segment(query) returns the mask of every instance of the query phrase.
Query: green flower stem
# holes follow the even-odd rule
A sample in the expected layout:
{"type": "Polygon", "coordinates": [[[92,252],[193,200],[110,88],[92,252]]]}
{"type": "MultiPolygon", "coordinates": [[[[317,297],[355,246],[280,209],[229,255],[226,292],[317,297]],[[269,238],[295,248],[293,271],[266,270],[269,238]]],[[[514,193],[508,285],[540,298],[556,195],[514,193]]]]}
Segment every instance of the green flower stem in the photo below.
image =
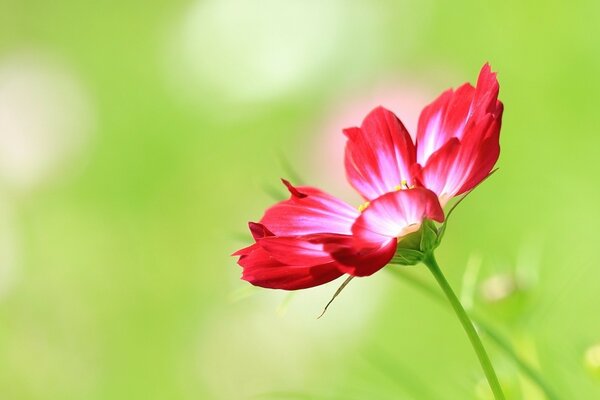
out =
{"type": "MultiPolygon", "coordinates": [[[[560,398],[551,386],[546,382],[541,374],[532,366],[528,362],[518,355],[513,346],[511,345],[509,340],[500,333],[491,325],[486,322],[482,317],[477,314],[470,312],[470,317],[481,331],[502,351],[512,360],[525,376],[526,376],[540,388],[545,394],[548,400],[559,400],[560,398]]],[[[395,268],[390,268],[389,271],[399,278],[404,280],[417,287],[439,302],[445,302],[445,298],[435,289],[421,279],[409,274],[404,273],[400,270],[395,268]]]]}
{"type": "Polygon", "coordinates": [[[449,301],[463,327],[476,353],[488,382],[496,400],[506,400],[494,369],[472,322],[443,274],[436,261],[432,252],[424,258],[423,262],[429,269],[433,275],[449,301]]]}

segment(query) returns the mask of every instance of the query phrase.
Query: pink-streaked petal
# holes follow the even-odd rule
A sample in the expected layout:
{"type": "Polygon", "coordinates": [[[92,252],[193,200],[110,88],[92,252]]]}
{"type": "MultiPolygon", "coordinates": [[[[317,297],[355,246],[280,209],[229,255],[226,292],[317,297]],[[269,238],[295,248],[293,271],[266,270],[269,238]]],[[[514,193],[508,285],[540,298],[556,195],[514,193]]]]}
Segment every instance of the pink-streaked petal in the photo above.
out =
{"type": "Polygon", "coordinates": [[[345,152],[345,166],[348,179],[352,186],[364,197],[369,200],[374,199],[381,195],[394,190],[396,186],[400,185],[405,181],[410,185],[412,181],[410,169],[415,160],[415,147],[409,134],[399,119],[390,111],[382,107],[377,107],[367,115],[360,128],[350,128],[344,130],[347,140],[345,152]]]}
{"type": "MultiPolygon", "coordinates": [[[[248,225],[251,233],[255,241],[262,238],[270,236],[274,236],[274,234],[268,230],[265,226],[259,223],[249,222],[248,225]]],[[[258,245],[254,242],[252,245],[248,246],[237,251],[232,254],[232,256],[240,256],[247,255],[254,251],[258,245]]]]}
{"type": "Polygon", "coordinates": [[[231,256],[244,256],[249,254],[253,251],[258,247],[258,244],[254,243],[253,244],[238,250],[231,254],[231,256]]]}
{"type": "Polygon", "coordinates": [[[455,138],[450,140],[430,157],[419,178],[424,186],[432,190],[438,195],[443,206],[451,198],[469,191],[488,175],[493,168],[499,156],[500,151],[499,140],[500,120],[488,115],[486,119],[482,120],[478,125],[474,126],[460,142],[455,138]]]}
{"type": "Polygon", "coordinates": [[[353,235],[316,235],[312,242],[322,244],[324,250],[330,253],[334,260],[338,262],[338,268],[345,273],[355,276],[367,276],[372,274],[388,264],[394,255],[396,250],[398,239],[412,232],[418,230],[424,218],[428,218],[440,222],[444,221],[444,214],[436,194],[425,188],[415,188],[388,193],[372,201],[368,207],[356,221],[352,228],[353,235]]]}
{"type": "Polygon", "coordinates": [[[350,275],[358,277],[369,276],[376,272],[388,264],[394,256],[397,246],[397,241],[394,237],[378,244],[368,243],[364,243],[354,237],[345,242],[329,243],[325,245],[325,248],[338,263],[338,269],[350,275]]]}
{"type": "Polygon", "coordinates": [[[274,236],[274,233],[273,233],[267,228],[262,224],[259,223],[249,222],[248,225],[252,235],[255,240],[270,236],[274,236]]]}
{"type": "Polygon", "coordinates": [[[307,266],[301,266],[287,265],[280,262],[275,259],[261,247],[256,245],[255,249],[250,254],[240,257],[238,263],[243,269],[242,279],[243,279],[256,286],[275,289],[292,290],[303,289],[320,285],[327,283],[341,276],[343,273],[337,268],[336,263],[332,262],[323,265],[307,266]]]}
{"type": "Polygon", "coordinates": [[[478,148],[477,152],[471,173],[468,175],[463,184],[458,190],[456,196],[469,191],[472,189],[490,174],[499,157],[500,151],[499,141],[497,135],[499,132],[499,121],[495,120],[493,125],[489,129],[496,132],[496,135],[493,135],[485,139],[478,148]]]}
{"type": "Polygon", "coordinates": [[[479,74],[476,89],[475,97],[473,101],[472,114],[475,115],[492,114],[494,118],[500,117],[502,112],[502,103],[498,101],[499,85],[496,73],[491,71],[491,66],[487,62],[482,68],[479,74]]]}
{"type": "Polygon", "coordinates": [[[354,221],[359,214],[356,209],[343,201],[313,187],[294,187],[284,179],[284,183],[288,188],[291,194],[290,199],[278,203],[268,209],[260,222],[277,236],[294,236],[327,232],[332,233],[349,234],[354,221]]]}
{"type": "Polygon", "coordinates": [[[437,197],[435,193],[425,188],[415,188],[388,193],[371,202],[368,208],[361,214],[352,227],[352,232],[358,240],[369,243],[385,243],[391,238],[400,238],[419,229],[424,217],[440,222],[444,221],[444,214],[437,197]]]}
{"type": "Polygon", "coordinates": [[[417,162],[424,166],[431,155],[437,151],[452,138],[462,140],[468,131],[485,119],[488,114],[500,120],[502,112],[502,105],[497,99],[499,88],[495,73],[491,72],[490,64],[485,64],[482,68],[475,88],[467,83],[455,90],[448,90],[423,110],[420,116],[417,135],[417,162]]]}
{"type": "Polygon", "coordinates": [[[465,163],[456,162],[461,151],[461,144],[457,138],[453,138],[431,155],[426,165],[423,169],[420,177],[423,185],[438,195],[443,206],[447,200],[451,198],[464,181],[465,171],[469,166],[465,163]]]}
{"type": "Polygon", "coordinates": [[[310,238],[315,235],[304,235],[306,236],[284,237],[266,237],[257,241],[260,246],[269,253],[272,257],[285,264],[292,265],[305,265],[309,266],[327,263],[333,261],[331,255],[323,249],[323,245],[311,242],[310,238]]]}
{"type": "Polygon", "coordinates": [[[466,84],[455,93],[452,89],[445,91],[435,100],[429,105],[424,108],[420,115],[417,132],[416,145],[417,163],[424,164],[428,160],[430,156],[440,148],[450,139],[454,137],[456,129],[448,129],[445,123],[447,112],[451,104],[458,95],[458,99],[466,99],[462,96],[468,91],[473,90],[472,86],[466,84]]]}

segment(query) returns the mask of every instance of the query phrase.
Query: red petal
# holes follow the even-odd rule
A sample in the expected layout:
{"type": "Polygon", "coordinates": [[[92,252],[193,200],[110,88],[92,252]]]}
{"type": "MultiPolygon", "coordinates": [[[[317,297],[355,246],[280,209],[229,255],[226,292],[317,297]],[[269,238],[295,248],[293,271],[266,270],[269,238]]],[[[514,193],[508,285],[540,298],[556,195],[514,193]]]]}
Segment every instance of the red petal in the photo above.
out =
{"type": "Polygon", "coordinates": [[[323,245],[311,242],[310,238],[315,235],[304,235],[306,236],[288,237],[266,237],[256,242],[273,257],[284,264],[293,265],[305,265],[309,266],[327,263],[333,261],[330,254],[323,250],[323,245]]]}
{"type": "Polygon", "coordinates": [[[263,249],[257,245],[250,254],[240,257],[238,263],[243,269],[242,279],[247,281],[256,286],[268,288],[288,290],[294,290],[303,289],[320,285],[331,281],[339,277],[343,274],[336,266],[334,262],[309,267],[305,266],[294,266],[286,265],[276,260],[263,249]]]}
{"type": "Polygon", "coordinates": [[[351,230],[351,226],[359,213],[355,208],[332,196],[313,187],[294,187],[286,181],[285,182],[292,195],[290,199],[278,203],[268,209],[260,222],[277,236],[294,236],[327,232],[349,234],[351,230]]]}
{"type": "Polygon", "coordinates": [[[388,264],[394,255],[397,247],[397,240],[393,238],[377,245],[362,243],[355,238],[349,238],[346,242],[330,243],[325,245],[325,249],[330,252],[332,256],[338,263],[338,268],[342,271],[353,276],[369,276],[376,272],[388,264]]]}
{"type": "Polygon", "coordinates": [[[252,235],[255,240],[269,236],[274,236],[274,234],[262,224],[258,223],[250,222],[248,224],[252,235]]]}
{"type": "Polygon", "coordinates": [[[391,191],[405,180],[409,185],[413,182],[409,170],[415,159],[415,147],[409,134],[399,119],[390,111],[382,107],[377,107],[367,115],[362,124],[361,128],[348,128],[344,132],[348,138],[345,153],[345,166],[347,176],[352,186],[364,197],[369,200],[391,191]]]}
{"type": "Polygon", "coordinates": [[[455,91],[448,90],[422,111],[417,136],[417,160],[423,167],[421,178],[424,185],[439,195],[443,204],[450,198],[470,190],[489,174],[499,156],[499,135],[503,106],[497,99],[499,87],[495,73],[492,73],[489,65],[485,64],[480,72],[476,89],[467,83],[455,91]]]}
{"type": "Polygon", "coordinates": [[[423,187],[388,193],[372,201],[368,208],[364,211],[353,226],[353,236],[343,235],[322,235],[313,240],[317,243],[323,243],[325,250],[339,263],[338,268],[344,272],[354,276],[366,276],[372,274],[388,264],[395,253],[397,245],[397,239],[413,231],[418,230],[424,218],[432,219],[440,222],[444,221],[444,215],[436,195],[423,187]]]}
{"type": "Polygon", "coordinates": [[[231,254],[231,256],[242,256],[250,254],[253,251],[258,247],[258,244],[254,243],[252,245],[242,248],[231,254]]]}
{"type": "MultiPolygon", "coordinates": [[[[465,163],[457,163],[461,148],[461,144],[457,138],[453,138],[431,155],[425,167],[423,168],[421,176],[423,185],[437,194],[442,202],[444,203],[454,195],[459,187],[463,184],[465,176],[465,169],[470,166],[465,163]]],[[[469,160],[464,161],[469,162],[469,160]]]]}
{"type": "Polygon", "coordinates": [[[484,139],[477,149],[476,154],[467,155],[475,159],[471,173],[466,177],[465,181],[456,194],[457,195],[467,192],[476,186],[480,182],[487,177],[492,170],[499,156],[500,150],[498,137],[500,129],[500,124],[499,120],[494,120],[494,123],[490,126],[489,130],[493,132],[488,138],[484,139]]]}
{"type": "Polygon", "coordinates": [[[457,128],[448,126],[450,121],[446,122],[449,108],[454,111],[454,119],[451,120],[456,125],[456,116],[464,118],[468,112],[468,109],[473,90],[472,86],[465,84],[455,92],[451,89],[444,92],[435,100],[431,104],[424,108],[419,118],[416,141],[417,162],[424,166],[432,154],[439,149],[449,140],[462,132],[456,132],[457,128]]]}
{"type": "Polygon", "coordinates": [[[456,137],[450,140],[430,157],[420,176],[424,186],[435,192],[440,198],[442,205],[452,197],[457,196],[470,190],[485,178],[492,170],[499,156],[500,151],[499,142],[499,133],[500,121],[488,115],[487,121],[483,121],[480,125],[476,127],[459,143],[456,137]],[[480,129],[476,132],[475,128],[480,129]]]}
{"type": "Polygon", "coordinates": [[[439,149],[449,140],[454,137],[462,140],[468,130],[490,114],[495,118],[500,119],[502,112],[502,105],[497,99],[499,88],[495,73],[492,73],[489,64],[485,64],[480,71],[476,88],[467,83],[454,91],[450,89],[444,93],[422,111],[419,121],[417,136],[417,161],[423,166],[432,154],[439,149]]]}
{"type": "Polygon", "coordinates": [[[374,243],[381,243],[386,242],[391,238],[399,238],[418,230],[424,218],[432,219],[442,223],[444,219],[444,214],[437,197],[432,191],[424,188],[413,188],[415,189],[402,190],[386,194],[371,202],[369,206],[356,221],[352,228],[354,236],[363,242],[374,243]]]}
{"type": "MultiPolygon", "coordinates": [[[[259,223],[249,222],[248,225],[252,235],[255,241],[262,238],[269,236],[273,236],[273,233],[268,230],[265,226],[259,223]]],[[[257,246],[256,242],[251,245],[237,251],[232,254],[232,256],[242,256],[251,253],[257,246]]]]}
{"type": "Polygon", "coordinates": [[[284,179],[280,179],[287,188],[289,190],[293,197],[300,199],[307,197],[307,194],[301,192],[288,181],[284,179]]]}

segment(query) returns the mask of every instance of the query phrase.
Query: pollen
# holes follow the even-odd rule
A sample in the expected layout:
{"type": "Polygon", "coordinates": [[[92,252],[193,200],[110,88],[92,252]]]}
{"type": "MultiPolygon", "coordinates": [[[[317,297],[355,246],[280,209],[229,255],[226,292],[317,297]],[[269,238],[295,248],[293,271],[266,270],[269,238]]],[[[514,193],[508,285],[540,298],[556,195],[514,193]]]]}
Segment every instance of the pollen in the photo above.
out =
{"type": "Polygon", "coordinates": [[[409,188],[407,180],[403,179],[399,185],[394,186],[394,191],[398,191],[400,190],[412,188],[412,186],[410,187],[409,188]]]}
{"type": "Polygon", "coordinates": [[[370,202],[368,201],[358,206],[358,210],[359,212],[363,212],[370,204],[370,202]]]}

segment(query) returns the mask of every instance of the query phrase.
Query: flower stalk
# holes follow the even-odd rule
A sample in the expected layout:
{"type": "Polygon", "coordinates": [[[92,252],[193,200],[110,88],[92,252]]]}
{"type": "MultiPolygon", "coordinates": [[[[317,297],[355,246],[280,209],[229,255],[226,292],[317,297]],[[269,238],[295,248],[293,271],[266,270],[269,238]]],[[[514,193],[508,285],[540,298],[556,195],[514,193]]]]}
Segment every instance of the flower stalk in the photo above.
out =
{"type": "Polygon", "coordinates": [[[496,400],[506,400],[494,369],[488,355],[472,322],[441,270],[432,252],[429,252],[422,261],[431,272],[453,308],[467,335],[478,358],[487,380],[496,400]]]}
{"type": "MultiPolygon", "coordinates": [[[[494,327],[486,322],[480,315],[469,312],[470,316],[472,320],[477,326],[479,330],[486,336],[509,358],[513,361],[519,370],[543,391],[548,400],[558,400],[561,398],[552,386],[550,385],[538,371],[517,353],[507,338],[502,336],[494,327]]],[[[445,297],[440,293],[428,284],[420,279],[408,274],[402,273],[400,269],[389,269],[394,276],[407,282],[419,289],[438,302],[445,302],[445,297]]]]}

